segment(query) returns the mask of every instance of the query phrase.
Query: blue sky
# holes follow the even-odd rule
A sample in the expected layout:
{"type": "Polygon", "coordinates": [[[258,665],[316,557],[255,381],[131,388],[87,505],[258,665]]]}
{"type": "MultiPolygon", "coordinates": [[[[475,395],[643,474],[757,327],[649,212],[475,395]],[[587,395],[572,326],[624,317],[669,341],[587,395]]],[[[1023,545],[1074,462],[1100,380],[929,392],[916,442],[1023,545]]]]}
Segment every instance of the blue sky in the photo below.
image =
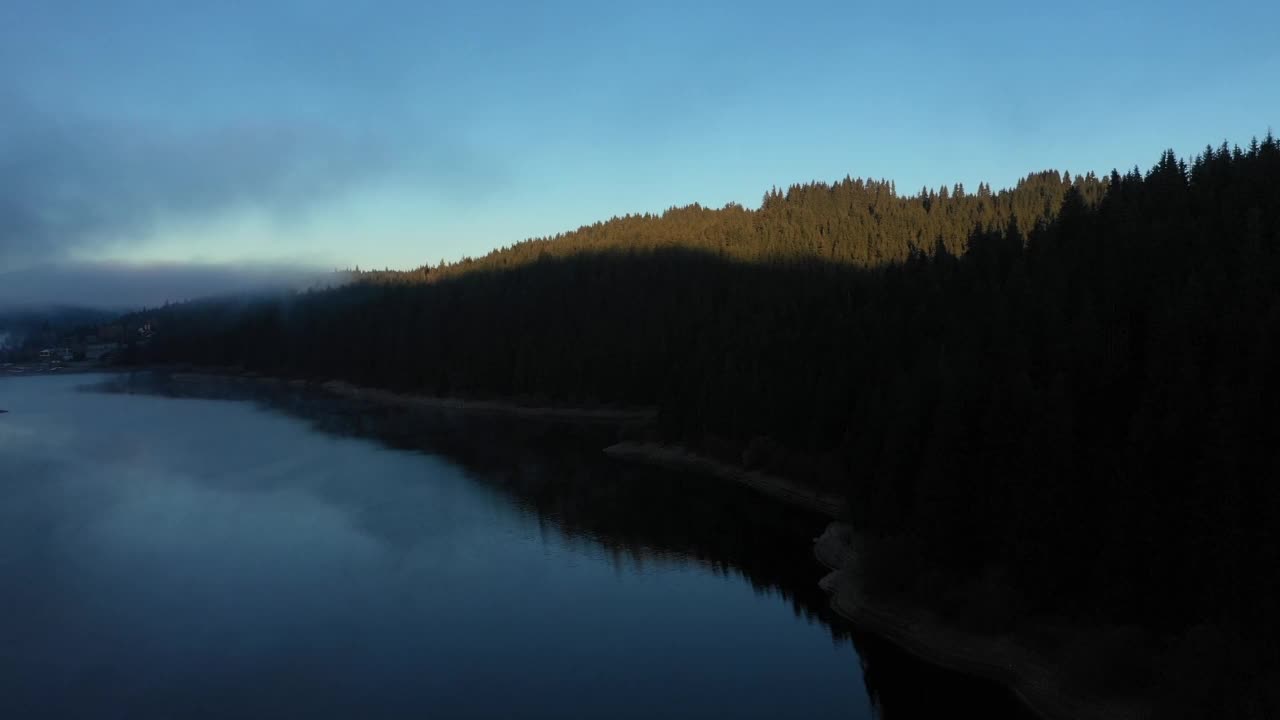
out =
{"type": "Polygon", "coordinates": [[[656,211],[692,202],[756,206],[768,187],[848,175],[893,178],[901,192],[958,181],[1005,186],[1029,171],[1052,168],[1081,172],[1150,165],[1167,146],[1186,156],[1223,139],[1242,144],[1280,122],[1280,3],[850,3],[353,2],[264,0],[252,3],[8,0],[0,6],[0,271],[69,263],[256,263],[408,267],[471,254],[628,212],[656,211]]]}

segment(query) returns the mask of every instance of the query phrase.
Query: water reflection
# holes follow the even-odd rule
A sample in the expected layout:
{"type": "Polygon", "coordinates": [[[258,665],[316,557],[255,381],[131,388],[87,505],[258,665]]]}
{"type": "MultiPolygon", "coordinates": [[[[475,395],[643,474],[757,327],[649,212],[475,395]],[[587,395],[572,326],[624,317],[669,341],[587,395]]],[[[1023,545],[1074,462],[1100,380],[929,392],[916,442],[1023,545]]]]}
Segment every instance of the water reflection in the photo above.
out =
{"type": "MultiPolygon", "coordinates": [[[[815,579],[825,571],[811,556],[812,539],[826,524],[822,518],[760,498],[754,492],[698,475],[669,472],[611,460],[598,450],[615,439],[615,428],[464,415],[455,412],[411,410],[355,401],[279,383],[189,377],[176,381],[164,374],[143,373],[119,376],[90,387],[97,392],[133,392],[178,397],[246,400],[308,420],[316,430],[335,435],[373,438],[391,447],[444,455],[467,470],[472,479],[502,494],[536,517],[542,537],[573,545],[596,548],[619,567],[636,568],[652,562],[692,562],[718,573],[741,575],[760,593],[780,595],[791,603],[797,615],[822,624],[836,641],[848,641],[848,630],[836,618],[815,579]]],[[[359,491],[346,484],[323,488],[348,507],[359,491]]],[[[380,515],[371,528],[382,534],[399,526],[380,515]]],[[[261,473],[285,481],[297,475],[266,468],[261,473]]],[[[414,512],[400,508],[401,515],[415,529],[414,512]]],[[[261,487],[248,477],[238,482],[261,487]]]]}
{"type": "Polygon", "coordinates": [[[0,588],[0,715],[7,717],[403,717],[424,714],[446,717],[870,717],[874,697],[883,717],[1017,716],[1002,693],[916,664],[872,640],[856,637],[857,655],[815,581],[822,573],[809,548],[823,521],[716,481],[615,463],[598,452],[611,430],[375,408],[285,385],[173,382],[151,375],[125,376],[93,384],[119,394],[69,392],[84,379],[50,378],[0,386],[9,414],[0,423],[0,588]],[[802,620],[778,618],[778,597],[802,620]],[[207,398],[252,400],[257,404],[217,402],[207,398]],[[188,398],[177,404],[152,394],[188,398]],[[380,447],[350,437],[377,438],[380,447]]]}
{"type": "Polygon", "coordinates": [[[826,571],[812,559],[811,542],[826,521],[805,512],[765,501],[750,491],[700,476],[639,467],[610,460],[596,450],[614,440],[615,430],[588,425],[581,426],[388,407],[326,395],[281,382],[189,377],[178,383],[165,374],[145,374],[116,378],[106,386],[111,391],[157,393],[174,397],[211,397],[252,401],[309,420],[321,432],[372,438],[397,448],[443,453],[468,468],[474,478],[509,495],[520,506],[536,515],[543,539],[554,536],[567,543],[603,548],[609,561],[619,568],[634,569],[656,561],[694,562],[717,573],[742,576],[757,593],[787,599],[796,615],[825,628],[835,643],[855,645],[872,712],[884,720],[962,717],[1027,720],[1033,716],[1004,688],[920,662],[884,640],[856,631],[832,611],[826,596],[814,580],[826,571]]]}

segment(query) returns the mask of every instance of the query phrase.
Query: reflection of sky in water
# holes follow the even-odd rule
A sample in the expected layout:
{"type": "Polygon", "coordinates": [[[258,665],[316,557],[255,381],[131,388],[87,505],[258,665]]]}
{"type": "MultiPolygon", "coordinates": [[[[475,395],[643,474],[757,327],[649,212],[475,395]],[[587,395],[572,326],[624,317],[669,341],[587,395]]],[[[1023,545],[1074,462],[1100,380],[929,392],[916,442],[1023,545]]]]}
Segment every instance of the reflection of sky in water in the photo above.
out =
{"type": "Polygon", "coordinates": [[[834,645],[825,629],[795,617],[782,599],[755,593],[745,580],[657,557],[618,565],[599,546],[561,541],[508,499],[439,457],[389,450],[366,441],[319,434],[302,422],[239,403],[76,393],[82,377],[0,380],[0,464],[0,716],[185,717],[243,716],[398,717],[423,714],[440,717],[861,717],[867,708],[852,648],[834,645]]]}

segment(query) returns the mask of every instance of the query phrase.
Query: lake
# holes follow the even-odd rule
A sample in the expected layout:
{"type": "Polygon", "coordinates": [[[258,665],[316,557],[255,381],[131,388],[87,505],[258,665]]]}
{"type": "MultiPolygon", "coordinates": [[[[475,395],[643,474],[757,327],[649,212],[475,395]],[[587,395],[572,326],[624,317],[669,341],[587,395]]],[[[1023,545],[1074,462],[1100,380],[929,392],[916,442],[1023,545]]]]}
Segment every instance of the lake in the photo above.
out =
{"type": "Polygon", "coordinates": [[[599,454],[605,430],[531,426],[356,406],[281,387],[273,392],[176,391],[114,376],[0,378],[0,498],[0,718],[723,718],[847,718],[935,716],[979,703],[986,718],[1015,712],[1004,693],[913,663],[869,639],[854,640],[827,607],[809,544],[825,522],[716,480],[622,465],[599,454]]]}

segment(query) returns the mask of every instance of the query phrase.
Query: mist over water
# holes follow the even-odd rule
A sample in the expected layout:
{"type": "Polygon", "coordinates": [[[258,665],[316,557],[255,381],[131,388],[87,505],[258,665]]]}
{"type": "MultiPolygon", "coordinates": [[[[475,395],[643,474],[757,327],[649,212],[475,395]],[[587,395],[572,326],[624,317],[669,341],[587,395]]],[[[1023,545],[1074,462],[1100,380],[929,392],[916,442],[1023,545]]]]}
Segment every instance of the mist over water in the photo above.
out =
{"type": "Polygon", "coordinates": [[[346,273],[330,268],[319,268],[302,264],[233,263],[217,264],[185,263],[149,264],[100,263],[65,263],[54,265],[44,265],[7,272],[0,271],[0,311],[10,308],[38,309],[51,306],[79,306],[124,311],[158,306],[208,297],[290,291],[341,285],[348,280],[346,273]]]}

